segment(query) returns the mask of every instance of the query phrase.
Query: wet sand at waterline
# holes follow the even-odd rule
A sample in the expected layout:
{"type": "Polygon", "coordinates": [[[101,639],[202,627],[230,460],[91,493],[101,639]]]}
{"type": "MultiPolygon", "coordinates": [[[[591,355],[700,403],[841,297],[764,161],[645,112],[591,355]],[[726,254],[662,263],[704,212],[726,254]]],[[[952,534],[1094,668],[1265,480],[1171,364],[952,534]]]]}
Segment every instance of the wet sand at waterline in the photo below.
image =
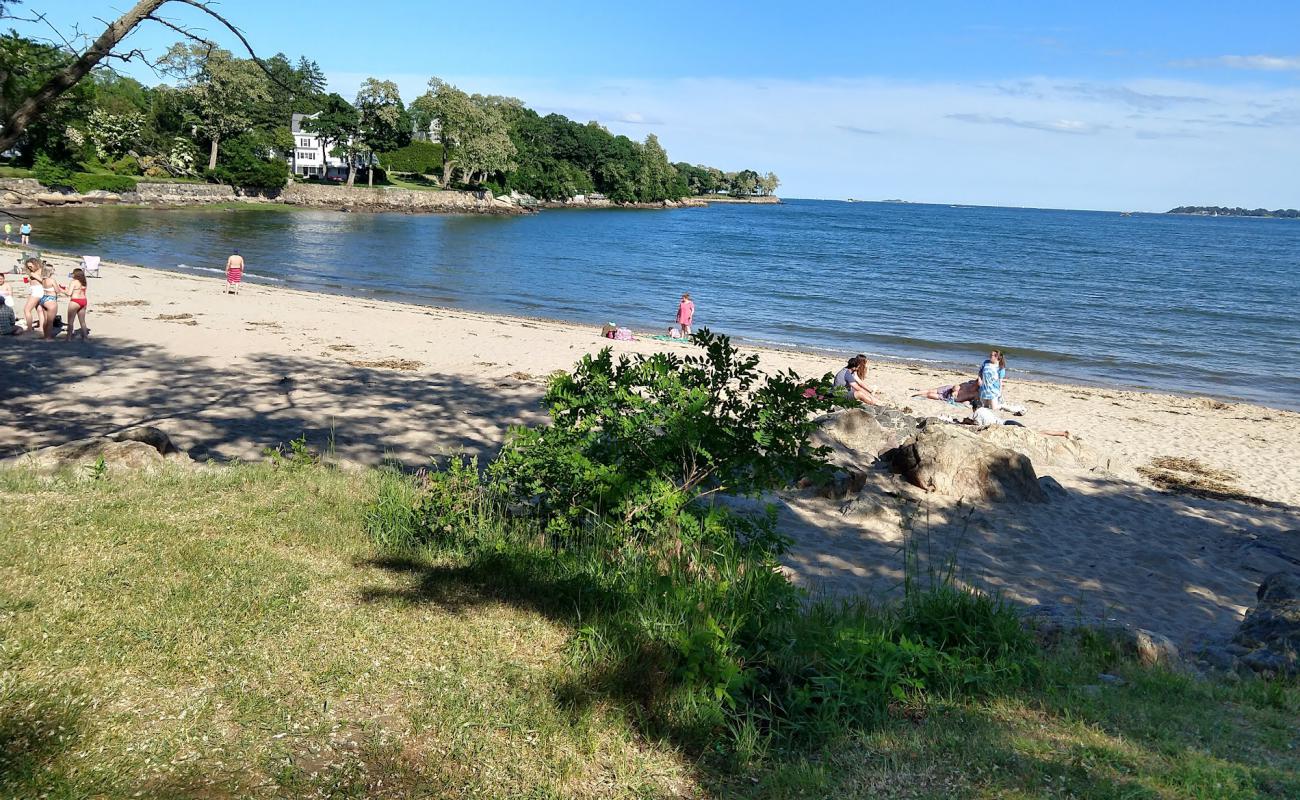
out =
{"type": "MultiPolygon", "coordinates": [[[[258,459],[264,449],[305,435],[309,444],[361,465],[393,459],[413,467],[458,451],[490,458],[511,425],[540,422],[545,377],[608,345],[618,352],[690,351],[690,345],[652,340],[614,342],[598,337],[600,319],[587,326],[346,297],[246,284],[239,296],[223,294],[224,281],[109,263],[90,285],[89,342],[42,342],[29,335],[0,341],[5,402],[0,417],[0,456],[143,424],[157,425],[197,458],[258,459]]],[[[895,591],[901,579],[904,540],[926,549],[935,564],[954,553],[962,580],[1000,592],[1016,603],[1065,605],[1170,635],[1183,645],[1230,636],[1265,573],[1300,568],[1300,414],[1253,405],[1126,390],[1016,381],[1013,361],[1005,394],[1030,409],[1022,422],[1039,430],[1067,429],[1111,462],[1107,472],[1037,466],[1038,474],[1054,477],[1066,491],[1044,504],[927,503],[904,525],[893,514],[863,513],[832,501],[795,494],[781,499],[784,525],[797,542],[786,561],[795,579],[818,591],[841,595],[895,591]],[[1218,473],[1222,483],[1257,502],[1169,494],[1152,482],[1151,465],[1186,463],[1218,473]]],[[[910,398],[914,392],[971,376],[922,366],[876,362],[869,377],[887,403],[925,416],[956,411],[944,403],[910,398]]],[[[817,375],[842,367],[841,360],[792,351],[758,350],[764,368],[817,375]]],[[[72,258],[47,255],[61,277],[75,265],[72,258]]],[[[16,297],[24,300],[23,284],[9,276],[16,297]]],[[[983,354],[971,352],[972,374],[983,354]]]]}

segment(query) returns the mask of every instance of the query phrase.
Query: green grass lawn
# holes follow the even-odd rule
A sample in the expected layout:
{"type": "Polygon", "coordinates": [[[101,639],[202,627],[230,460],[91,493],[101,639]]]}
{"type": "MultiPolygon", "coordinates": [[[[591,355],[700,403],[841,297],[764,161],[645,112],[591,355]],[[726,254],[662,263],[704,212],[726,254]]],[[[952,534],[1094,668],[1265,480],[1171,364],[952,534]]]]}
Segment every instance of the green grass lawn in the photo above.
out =
{"type": "Polygon", "coordinates": [[[0,178],[31,178],[35,176],[32,170],[26,168],[7,166],[0,166],[0,178]]]}
{"type": "Polygon", "coordinates": [[[1098,646],[1050,655],[1042,688],[980,701],[935,699],[928,707],[903,709],[876,729],[851,731],[824,747],[807,751],[690,752],[640,726],[629,698],[575,703],[566,688],[585,675],[574,667],[572,645],[582,621],[539,611],[460,573],[452,556],[386,559],[365,538],[362,515],[379,488],[378,473],[260,464],[154,476],[72,474],[54,478],[0,471],[0,742],[0,797],[627,797],[954,797],[1203,798],[1300,797],[1300,688],[1262,681],[1212,682],[1137,668],[1098,646]],[[1101,685],[1102,669],[1123,677],[1124,685],[1101,685]]]}

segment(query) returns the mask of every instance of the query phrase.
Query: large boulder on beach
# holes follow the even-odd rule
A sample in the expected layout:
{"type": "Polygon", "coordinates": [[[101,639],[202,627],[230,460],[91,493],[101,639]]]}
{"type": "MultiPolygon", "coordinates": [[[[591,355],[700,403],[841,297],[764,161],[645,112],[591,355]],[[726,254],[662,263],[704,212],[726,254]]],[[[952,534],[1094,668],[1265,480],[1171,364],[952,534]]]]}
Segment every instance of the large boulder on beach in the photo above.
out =
{"type": "Polygon", "coordinates": [[[829,497],[841,498],[858,493],[868,482],[868,476],[881,468],[879,457],[899,446],[915,434],[918,424],[916,419],[896,410],[877,407],[859,407],[833,412],[817,419],[818,428],[810,438],[813,445],[828,448],[827,460],[835,470],[830,483],[821,487],[822,494],[829,497]]]}
{"type": "Polygon", "coordinates": [[[1286,675],[1300,675],[1300,573],[1278,572],[1267,576],[1257,589],[1258,606],[1248,612],[1233,639],[1233,644],[1246,650],[1240,656],[1241,663],[1255,671],[1286,675]]]}
{"type": "Polygon", "coordinates": [[[151,426],[142,426],[125,430],[111,436],[89,438],[36,450],[20,455],[0,460],[0,467],[18,467],[48,473],[70,468],[92,467],[102,462],[108,470],[152,471],[168,465],[185,468],[195,466],[195,462],[172,442],[165,432],[151,426]]]}
{"type": "Polygon", "coordinates": [[[928,491],[951,497],[1001,501],[1045,502],[1048,498],[1039,481],[1030,458],[1021,453],[999,446],[972,430],[949,424],[925,424],[910,441],[890,451],[887,455],[893,469],[915,485],[928,491]]]}
{"type": "Polygon", "coordinates": [[[877,407],[860,407],[833,412],[816,419],[818,427],[810,439],[815,446],[824,446],[830,449],[828,459],[835,467],[865,471],[884,453],[898,446],[915,434],[918,424],[916,419],[896,410],[877,407]]]}

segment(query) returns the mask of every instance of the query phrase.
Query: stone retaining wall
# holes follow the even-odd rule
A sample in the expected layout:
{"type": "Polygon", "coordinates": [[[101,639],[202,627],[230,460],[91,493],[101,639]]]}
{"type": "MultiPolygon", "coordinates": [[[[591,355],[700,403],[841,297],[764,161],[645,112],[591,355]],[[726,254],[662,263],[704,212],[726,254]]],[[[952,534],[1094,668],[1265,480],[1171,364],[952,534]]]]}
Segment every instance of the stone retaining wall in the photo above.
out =
{"type": "Polygon", "coordinates": [[[431,191],[413,190],[391,187],[352,187],[294,183],[282,190],[274,197],[275,201],[288,204],[320,207],[421,212],[496,213],[521,213],[522,209],[513,204],[496,200],[490,194],[461,191],[431,191]]]}
{"type": "Polygon", "coordinates": [[[529,202],[510,196],[495,197],[489,192],[414,190],[392,187],[375,187],[291,183],[282,190],[266,192],[247,191],[218,184],[139,182],[134,192],[115,193],[100,191],[85,194],[51,191],[30,178],[0,179],[0,204],[11,206],[44,206],[125,204],[184,206],[231,202],[278,203],[300,206],[369,211],[398,211],[416,213],[460,213],[525,214],[535,207],[564,208],[672,208],[706,205],[704,200],[694,198],[656,203],[621,203],[583,198],[568,201],[543,203],[527,198],[529,202]]]}

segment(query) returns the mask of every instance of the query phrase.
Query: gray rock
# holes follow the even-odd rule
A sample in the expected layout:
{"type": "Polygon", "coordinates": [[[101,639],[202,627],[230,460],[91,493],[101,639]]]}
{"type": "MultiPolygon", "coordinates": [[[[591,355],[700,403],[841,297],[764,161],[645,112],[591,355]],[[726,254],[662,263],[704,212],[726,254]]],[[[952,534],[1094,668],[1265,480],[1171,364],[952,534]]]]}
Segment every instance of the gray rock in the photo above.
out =
{"type": "Polygon", "coordinates": [[[1180,661],[1180,654],[1178,648],[1169,637],[1143,629],[1123,629],[1119,635],[1122,649],[1128,654],[1136,658],[1141,665],[1148,667],[1162,666],[1171,667],[1178,665],[1180,661]]]}
{"type": "Polygon", "coordinates": [[[915,485],[926,490],[949,496],[1004,502],[1047,502],[1048,495],[1039,484],[1032,462],[1023,454],[997,446],[973,431],[954,425],[936,425],[926,424],[912,440],[890,451],[889,458],[893,468],[915,485]]]}
{"type": "Polygon", "coordinates": [[[1241,663],[1258,673],[1269,673],[1280,676],[1300,674],[1300,663],[1295,652],[1284,653],[1262,648],[1248,654],[1241,659],[1241,663]]]}
{"type": "Polygon", "coordinates": [[[1115,686],[1121,686],[1126,685],[1126,681],[1122,677],[1106,673],[1100,673],[1098,678],[1102,683],[1115,686]]]}
{"type": "Polygon", "coordinates": [[[140,426],[126,429],[110,436],[113,441],[120,442],[132,441],[144,443],[154,448],[162,455],[166,455],[183,452],[170,439],[166,433],[154,426],[140,426]]]}
{"type": "Polygon", "coordinates": [[[1255,671],[1284,675],[1300,675],[1300,580],[1300,576],[1290,573],[1277,572],[1267,576],[1257,589],[1258,605],[1248,612],[1233,639],[1231,648],[1239,652],[1241,663],[1255,671]]]}
{"type": "Polygon", "coordinates": [[[151,471],[170,464],[184,468],[198,466],[189,456],[175,447],[165,433],[151,426],[123,431],[111,437],[95,437],[44,448],[1,460],[0,466],[24,468],[42,472],[54,472],[62,469],[88,467],[102,462],[110,470],[117,469],[151,471]]]}
{"type": "Polygon", "coordinates": [[[861,471],[870,468],[880,455],[900,445],[916,433],[917,420],[894,410],[871,407],[861,407],[834,412],[817,419],[819,428],[812,436],[813,445],[830,447],[831,451],[829,459],[833,465],[842,469],[861,471]]]}
{"type": "Polygon", "coordinates": [[[1257,600],[1261,603],[1267,603],[1285,601],[1300,601],[1300,574],[1295,574],[1283,572],[1276,572],[1267,576],[1257,589],[1257,600]]]}
{"type": "Polygon", "coordinates": [[[1198,651],[1196,655],[1198,662],[1210,668],[1226,672],[1233,672],[1238,668],[1239,660],[1227,647],[1217,646],[1207,646],[1198,651]]]}

